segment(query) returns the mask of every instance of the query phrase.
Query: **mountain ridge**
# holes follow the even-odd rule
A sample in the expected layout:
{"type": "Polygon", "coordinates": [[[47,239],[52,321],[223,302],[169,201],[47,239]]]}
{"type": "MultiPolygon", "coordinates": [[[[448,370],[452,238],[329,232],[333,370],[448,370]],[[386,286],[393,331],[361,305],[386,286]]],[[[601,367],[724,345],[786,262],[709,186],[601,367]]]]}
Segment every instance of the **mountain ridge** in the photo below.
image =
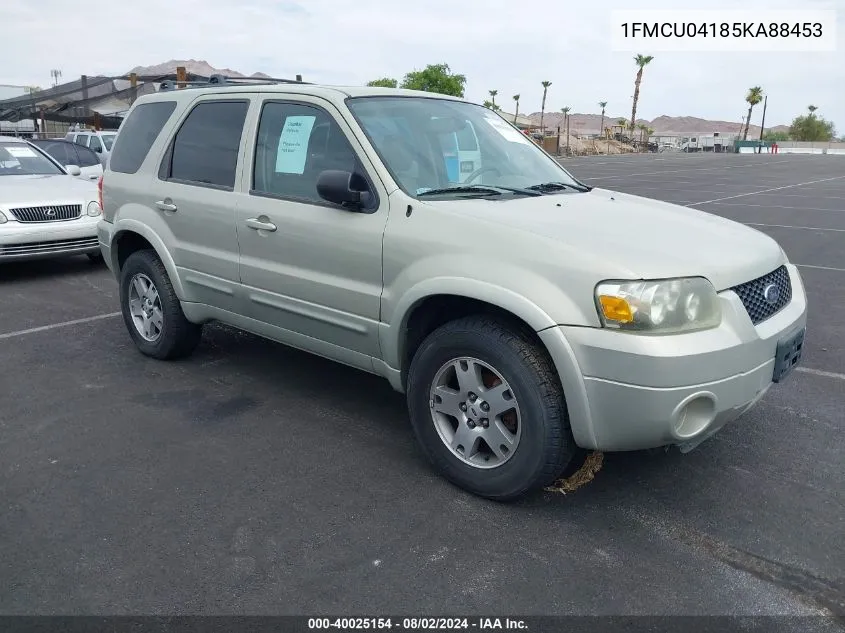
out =
{"type": "MultiPolygon", "coordinates": [[[[655,130],[655,135],[705,135],[717,132],[721,135],[739,134],[741,125],[739,121],[735,122],[712,120],[691,116],[674,116],[662,115],[652,120],[638,119],[637,123],[647,125],[655,130]]],[[[249,75],[227,68],[217,69],[205,60],[172,60],[148,66],[137,66],[128,72],[146,76],[175,74],[177,66],[184,66],[187,73],[203,76],[218,74],[233,78],[259,78],[270,79],[269,75],[258,71],[249,75]]],[[[600,134],[601,114],[573,113],[570,117],[570,134],[600,134]]],[[[544,127],[549,128],[556,128],[563,123],[563,114],[558,112],[546,112],[544,118],[544,127]]],[[[751,125],[749,132],[749,139],[759,138],[760,126],[751,125]]],[[[620,117],[606,115],[604,122],[605,127],[616,124],[620,117]]],[[[788,125],[766,126],[766,131],[788,131],[788,125]]],[[[540,121],[540,112],[532,112],[528,117],[537,125],[540,121]]]]}

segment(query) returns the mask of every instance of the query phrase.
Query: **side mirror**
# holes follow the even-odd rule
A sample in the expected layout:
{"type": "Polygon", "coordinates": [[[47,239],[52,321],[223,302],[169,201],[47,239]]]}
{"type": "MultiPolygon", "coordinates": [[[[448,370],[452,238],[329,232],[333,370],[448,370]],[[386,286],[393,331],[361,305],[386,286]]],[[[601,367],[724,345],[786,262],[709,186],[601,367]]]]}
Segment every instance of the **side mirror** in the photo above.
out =
{"type": "Polygon", "coordinates": [[[82,172],[79,166],[75,165],[66,165],[65,168],[69,175],[74,176],[80,176],[82,172]]]}
{"type": "Polygon", "coordinates": [[[366,181],[359,175],[348,171],[332,170],[327,170],[320,173],[317,180],[316,189],[321,198],[328,201],[357,211],[366,206],[370,198],[369,188],[366,181]]]}

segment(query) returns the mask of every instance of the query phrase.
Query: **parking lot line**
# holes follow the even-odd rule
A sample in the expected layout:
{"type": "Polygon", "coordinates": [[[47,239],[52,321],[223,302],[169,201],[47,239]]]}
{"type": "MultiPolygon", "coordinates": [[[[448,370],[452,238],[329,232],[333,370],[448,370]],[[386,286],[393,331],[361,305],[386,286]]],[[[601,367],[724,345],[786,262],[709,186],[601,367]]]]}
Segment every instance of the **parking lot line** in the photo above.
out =
{"type": "Polygon", "coordinates": [[[691,206],[719,202],[726,200],[744,197],[775,191],[803,186],[822,182],[826,182],[845,178],[845,174],[844,176],[839,176],[789,185],[752,192],[734,195],[690,204],[685,206],[691,206]]]}
{"type": "Polygon", "coordinates": [[[815,269],[826,270],[841,272],[845,272],[845,268],[834,267],[814,265],[798,264],[794,264],[799,267],[815,269]]]}
{"type": "Polygon", "coordinates": [[[0,339],[6,339],[25,335],[58,328],[91,322],[110,318],[121,315],[121,312],[112,312],[74,320],[58,323],[22,330],[0,334],[0,339]]]}
{"type": "Polygon", "coordinates": [[[742,206],[764,208],[774,208],[791,210],[810,211],[824,211],[837,213],[841,213],[845,212],[845,209],[831,209],[812,207],[804,207],[788,206],[765,204],[737,203],[725,202],[713,202],[712,204],[723,206],[742,206]]]}
{"type": "Polygon", "coordinates": [[[845,232],[845,229],[831,228],[809,227],[801,226],[783,225],[775,224],[757,223],[745,222],[746,225],[751,226],[771,227],[778,228],[796,229],[803,230],[827,231],[834,232],[845,232]]]}
{"type": "Polygon", "coordinates": [[[845,381],[845,374],[814,369],[805,367],[796,367],[795,371],[823,377],[831,378],[845,381]]]}

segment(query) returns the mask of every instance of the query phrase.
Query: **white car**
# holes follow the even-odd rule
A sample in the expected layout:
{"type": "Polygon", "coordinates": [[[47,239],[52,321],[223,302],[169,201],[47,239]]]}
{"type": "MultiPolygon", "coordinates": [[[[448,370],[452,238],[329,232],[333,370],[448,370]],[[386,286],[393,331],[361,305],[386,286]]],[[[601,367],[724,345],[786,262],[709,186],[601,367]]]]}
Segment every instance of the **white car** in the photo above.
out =
{"type": "Polygon", "coordinates": [[[117,135],[117,131],[78,130],[68,132],[64,139],[89,148],[96,153],[101,164],[106,164],[112,148],[115,139],[117,135]]]}
{"type": "Polygon", "coordinates": [[[97,235],[97,223],[102,213],[97,184],[75,177],[33,144],[23,139],[0,136],[0,262],[81,254],[85,254],[95,262],[100,259],[97,235]]]}

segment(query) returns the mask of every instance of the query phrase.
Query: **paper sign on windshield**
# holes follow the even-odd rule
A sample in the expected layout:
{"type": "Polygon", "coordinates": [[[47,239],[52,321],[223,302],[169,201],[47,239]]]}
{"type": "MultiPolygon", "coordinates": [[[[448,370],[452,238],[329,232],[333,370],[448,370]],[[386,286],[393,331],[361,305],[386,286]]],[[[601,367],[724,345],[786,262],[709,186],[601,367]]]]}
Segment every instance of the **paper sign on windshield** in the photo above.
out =
{"type": "Polygon", "coordinates": [[[484,119],[507,140],[513,142],[524,143],[528,141],[523,134],[502,120],[494,116],[484,119]]]}
{"type": "Polygon", "coordinates": [[[295,174],[303,174],[305,167],[307,156],[309,140],[316,118],[315,116],[288,116],[280,136],[277,153],[276,165],[275,169],[276,173],[295,174]]]}
{"type": "Polygon", "coordinates": [[[18,158],[22,157],[29,158],[33,158],[37,156],[37,155],[33,150],[28,147],[19,147],[5,146],[4,149],[12,156],[18,158]]]}

